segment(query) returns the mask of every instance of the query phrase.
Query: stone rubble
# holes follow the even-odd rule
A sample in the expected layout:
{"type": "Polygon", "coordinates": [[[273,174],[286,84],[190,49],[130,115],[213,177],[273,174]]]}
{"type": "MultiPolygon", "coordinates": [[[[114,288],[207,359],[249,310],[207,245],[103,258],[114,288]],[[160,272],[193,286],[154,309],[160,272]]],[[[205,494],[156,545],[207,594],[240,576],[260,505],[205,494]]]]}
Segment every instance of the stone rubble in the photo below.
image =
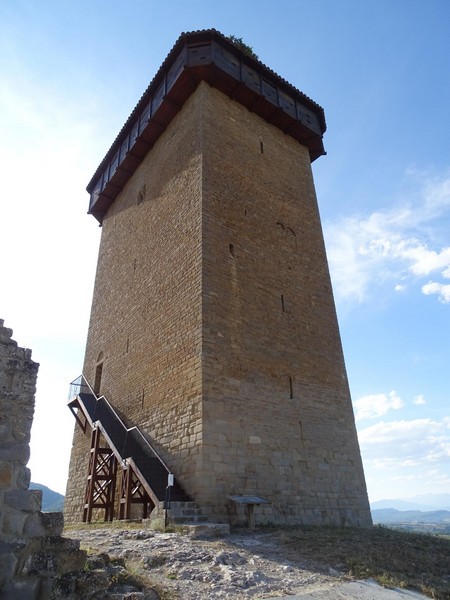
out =
{"type": "MultiPolygon", "coordinates": [[[[97,565],[95,556],[106,557],[110,564],[124,565],[132,573],[137,573],[147,584],[147,592],[140,590],[143,599],[146,593],[154,593],[149,598],[168,598],[175,600],[225,599],[236,600],[247,598],[265,598],[310,591],[329,586],[341,579],[339,573],[324,566],[311,563],[282,547],[271,533],[243,531],[219,538],[200,538],[180,532],[162,533],[146,530],[121,529],[95,525],[72,529],[66,534],[81,541],[81,546],[89,551],[91,564],[97,565]]],[[[104,595],[96,595],[95,598],[111,598],[111,589],[104,595]]]]}

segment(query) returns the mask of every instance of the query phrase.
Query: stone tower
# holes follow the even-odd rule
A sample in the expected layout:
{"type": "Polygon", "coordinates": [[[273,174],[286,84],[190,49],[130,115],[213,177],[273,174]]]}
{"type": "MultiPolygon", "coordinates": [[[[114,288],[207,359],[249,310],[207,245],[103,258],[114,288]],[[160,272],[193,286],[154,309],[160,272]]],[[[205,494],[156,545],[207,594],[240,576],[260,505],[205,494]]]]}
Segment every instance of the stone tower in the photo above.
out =
{"type": "MultiPolygon", "coordinates": [[[[253,494],[270,501],[259,509],[258,522],[370,525],[371,519],[310,163],[324,153],[322,141],[326,121],[321,107],[215,30],[182,34],[118,135],[87,188],[91,195],[89,212],[103,225],[83,374],[96,396],[104,396],[129,429],[136,424],[189,496],[214,520],[228,521],[234,510],[228,496],[253,494]]],[[[81,519],[90,445],[87,429],[75,431],[65,508],[68,521],[81,519]]]]}

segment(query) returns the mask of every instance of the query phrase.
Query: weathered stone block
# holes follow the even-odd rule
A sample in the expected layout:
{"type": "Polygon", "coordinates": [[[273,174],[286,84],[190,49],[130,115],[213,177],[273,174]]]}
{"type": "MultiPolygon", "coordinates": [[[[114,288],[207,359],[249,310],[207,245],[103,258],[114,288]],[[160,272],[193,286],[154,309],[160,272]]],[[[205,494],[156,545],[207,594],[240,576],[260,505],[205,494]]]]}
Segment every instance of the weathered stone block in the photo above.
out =
{"type": "MultiPolygon", "coordinates": [[[[62,534],[64,526],[64,518],[62,512],[53,512],[49,513],[41,513],[41,519],[46,531],[46,536],[59,536],[62,534]]],[[[80,545],[76,542],[76,548],[80,545]]]]}
{"type": "Polygon", "coordinates": [[[40,580],[36,577],[28,577],[22,579],[18,578],[8,583],[3,587],[1,589],[1,596],[2,600],[38,600],[40,593],[40,580]]]}
{"type": "Polygon", "coordinates": [[[11,433],[12,429],[11,424],[3,421],[1,417],[0,418],[0,441],[3,442],[11,438],[11,433]]]}
{"type": "Polygon", "coordinates": [[[5,492],[4,499],[5,504],[17,510],[34,512],[32,511],[40,511],[42,504],[42,490],[28,490],[16,489],[5,492]]]}
{"type": "Polygon", "coordinates": [[[76,590],[80,597],[86,596],[87,597],[95,597],[94,594],[96,591],[101,592],[105,592],[110,585],[110,582],[107,574],[105,570],[100,569],[89,572],[89,577],[76,579],[76,590]]]}
{"type": "MultiPolygon", "coordinates": [[[[4,583],[12,579],[16,569],[17,565],[17,558],[15,554],[17,550],[17,545],[0,541],[0,591],[4,583]]],[[[1,591],[0,596],[1,598],[1,591]]]]}
{"type": "Polygon", "coordinates": [[[41,515],[43,513],[36,512],[28,515],[24,523],[23,530],[23,536],[27,538],[31,538],[38,537],[46,535],[46,530],[42,522],[41,515]]]}
{"type": "Polygon", "coordinates": [[[45,513],[39,512],[37,513],[29,514],[24,524],[23,530],[23,534],[25,537],[60,536],[63,530],[64,524],[63,513],[45,513]]]}
{"type": "Polygon", "coordinates": [[[22,414],[16,419],[12,429],[12,434],[14,439],[19,442],[23,442],[28,444],[30,441],[30,436],[32,421],[32,415],[28,416],[24,415],[22,410],[22,414]]]}
{"type": "Polygon", "coordinates": [[[22,569],[21,573],[25,575],[55,575],[57,570],[57,564],[56,555],[44,552],[36,552],[29,555],[22,569]]]}
{"type": "Polygon", "coordinates": [[[28,443],[14,442],[9,442],[4,444],[0,445],[0,461],[15,462],[24,465],[28,462],[30,455],[30,451],[28,443]]]}
{"type": "Polygon", "coordinates": [[[16,469],[16,487],[19,489],[28,489],[31,479],[31,472],[29,468],[21,466],[16,469]]]}
{"type": "Polygon", "coordinates": [[[12,484],[13,480],[13,465],[9,462],[2,461],[0,464],[0,489],[10,488],[12,484]]]}
{"type": "Polygon", "coordinates": [[[3,522],[3,533],[8,537],[21,537],[23,533],[23,528],[28,515],[27,513],[22,512],[14,510],[9,511],[5,511],[3,522]]]}

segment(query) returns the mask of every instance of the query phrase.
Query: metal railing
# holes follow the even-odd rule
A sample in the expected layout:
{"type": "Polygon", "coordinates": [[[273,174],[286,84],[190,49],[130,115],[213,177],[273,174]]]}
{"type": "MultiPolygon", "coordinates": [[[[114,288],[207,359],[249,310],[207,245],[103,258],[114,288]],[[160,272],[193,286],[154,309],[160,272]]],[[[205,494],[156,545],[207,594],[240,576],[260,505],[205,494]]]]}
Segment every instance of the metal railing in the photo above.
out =
{"type": "Polygon", "coordinates": [[[135,426],[128,428],[109,402],[104,396],[97,396],[84,376],[80,376],[70,383],[70,401],[77,399],[79,405],[85,416],[89,421],[92,427],[99,425],[105,437],[119,460],[123,462],[132,459],[137,467],[159,498],[165,495],[168,477],[171,472],[165,463],[139,429],[135,426]]]}

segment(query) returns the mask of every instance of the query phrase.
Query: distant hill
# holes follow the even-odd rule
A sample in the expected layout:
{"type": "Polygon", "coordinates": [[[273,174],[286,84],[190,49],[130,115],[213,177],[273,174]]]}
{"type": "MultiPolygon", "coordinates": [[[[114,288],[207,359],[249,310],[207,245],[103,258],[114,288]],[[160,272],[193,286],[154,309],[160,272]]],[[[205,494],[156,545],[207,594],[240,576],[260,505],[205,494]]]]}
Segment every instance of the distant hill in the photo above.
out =
{"type": "Polygon", "coordinates": [[[440,523],[450,525],[450,511],[443,510],[433,511],[424,511],[414,510],[402,511],[391,508],[384,509],[374,509],[371,511],[374,524],[422,523],[432,523],[436,524],[440,523]]]}
{"type": "Polygon", "coordinates": [[[409,510],[424,511],[450,510],[450,494],[428,494],[424,495],[419,495],[411,498],[403,499],[385,499],[371,503],[371,511],[381,509],[395,509],[401,511],[411,511],[409,510]]]}
{"type": "Polygon", "coordinates": [[[372,511],[377,510],[383,510],[394,509],[398,511],[408,511],[412,510],[421,511],[431,511],[435,510],[435,507],[425,504],[406,500],[392,499],[387,499],[371,503],[370,507],[372,511]]]}
{"type": "Polygon", "coordinates": [[[61,494],[52,490],[46,486],[38,483],[31,482],[29,488],[30,489],[41,490],[43,495],[42,496],[42,512],[62,512],[64,503],[64,499],[65,497],[61,494]]]}

